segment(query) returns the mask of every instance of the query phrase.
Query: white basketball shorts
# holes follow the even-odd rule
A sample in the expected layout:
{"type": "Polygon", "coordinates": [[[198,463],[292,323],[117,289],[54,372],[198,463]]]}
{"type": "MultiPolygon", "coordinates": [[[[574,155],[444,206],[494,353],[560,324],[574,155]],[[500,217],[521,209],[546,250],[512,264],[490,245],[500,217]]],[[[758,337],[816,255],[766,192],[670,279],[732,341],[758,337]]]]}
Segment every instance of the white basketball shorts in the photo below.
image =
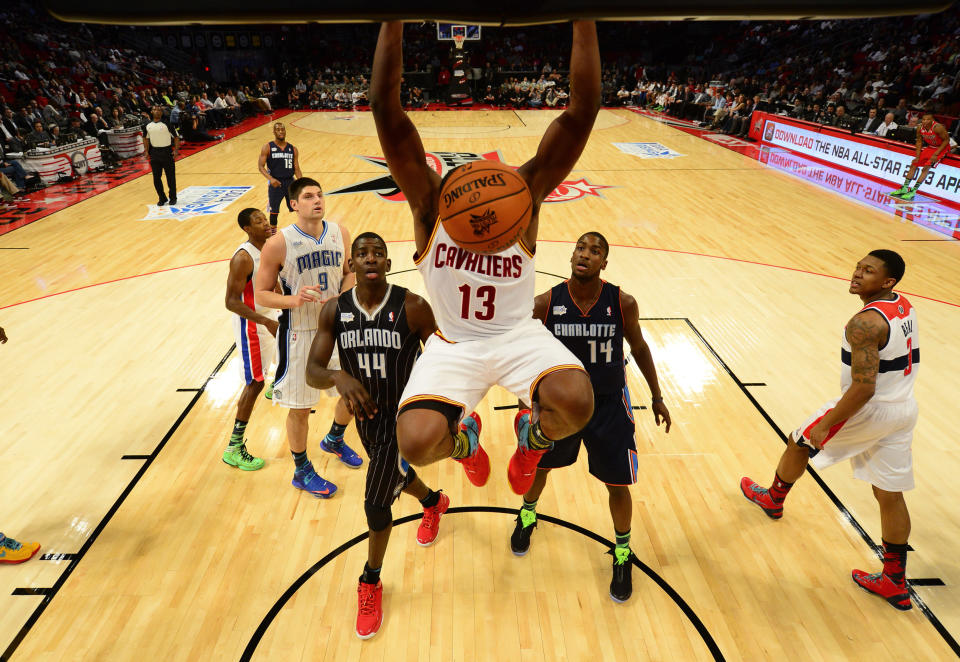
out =
{"type": "MultiPolygon", "coordinates": [[[[293,409],[308,409],[316,405],[322,395],[329,397],[339,397],[335,387],[324,390],[313,388],[306,383],[306,368],[310,350],[316,333],[316,329],[306,330],[284,330],[282,328],[277,339],[279,357],[273,396],[273,404],[293,409]]],[[[329,369],[336,370],[340,368],[338,351],[335,346],[328,365],[329,369]]]]}
{"type": "Polygon", "coordinates": [[[494,337],[452,343],[436,333],[430,337],[415,365],[401,397],[400,408],[419,400],[433,400],[454,405],[461,409],[461,417],[472,412],[492,386],[498,384],[529,404],[539,381],[552,372],[567,369],[584,370],[580,361],[536,319],[529,318],[510,331],[494,337]]]}
{"type": "MultiPolygon", "coordinates": [[[[831,429],[822,450],[811,458],[810,463],[818,469],[827,467],[846,459],[850,460],[854,477],[867,482],[885,491],[900,492],[911,490],[914,486],[911,445],[918,414],[918,408],[915,399],[901,402],[869,402],[850,418],[831,429]]],[[[792,434],[794,441],[809,446],[808,434],[810,430],[840,399],[834,399],[823,406],[792,434]]]]}

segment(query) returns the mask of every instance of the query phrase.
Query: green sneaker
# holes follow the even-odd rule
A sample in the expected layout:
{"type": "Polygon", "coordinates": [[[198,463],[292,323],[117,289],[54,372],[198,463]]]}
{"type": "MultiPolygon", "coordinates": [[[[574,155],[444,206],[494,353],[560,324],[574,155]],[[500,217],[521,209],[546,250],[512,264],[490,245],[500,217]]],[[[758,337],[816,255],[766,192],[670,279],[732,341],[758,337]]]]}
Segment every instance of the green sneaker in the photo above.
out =
{"type": "Polygon", "coordinates": [[[916,190],[908,189],[907,191],[898,197],[902,200],[907,201],[913,200],[915,196],[916,190]]]}
{"type": "Polygon", "coordinates": [[[264,460],[250,455],[246,449],[244,442],[238,445],[230,445],[227,450],[223,453],[222,459],[224,463],[238,468],[245,471],[254,471],[264,467],[264,460]]]}
{"type": "Polygon", "coordinates": [[[536,511],[521,508],[516,521],[516,526],[510,540],[512,552],[518,556],[522,556],[526,554],[529,549],[531,536],[537,524],[536,511]]]}
{"type": "Polygon", "coordinates": [[[632,565],[633,556],[629,548],[615,547],[612,553],[614,557],[613,561],[612,576],[610,587],[610,596],[616,602],[621,603],[627,601],[632,595],[632,565]]]}
{"type": "Polygon", "coordinates": [[[904,185],[900,189],[893,191],[889,192],[888,195],[894,197],[898,197],[909,191],[908,187],[904,185]]]}
{"type": "Polygon", "coordinates": [[[274,388],[275,381],[271,381],[266,390],[264,394],[264,397],[269,400],[272,400],[274,388]]]}

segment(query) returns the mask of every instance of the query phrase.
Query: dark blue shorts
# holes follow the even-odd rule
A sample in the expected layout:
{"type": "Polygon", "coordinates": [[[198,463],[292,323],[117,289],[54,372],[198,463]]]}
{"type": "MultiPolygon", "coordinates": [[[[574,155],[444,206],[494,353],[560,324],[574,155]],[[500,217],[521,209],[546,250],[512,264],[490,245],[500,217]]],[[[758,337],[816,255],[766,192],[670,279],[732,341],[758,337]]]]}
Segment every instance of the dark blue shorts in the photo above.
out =
{"type": "Polygon", "coordinates": [[[636,482],[637,458],[635,439],[635,427],[629,393],[626,386],[620,394],[595,395],[594,415],[580,435],[556,443],[553,449],[541,458],[538,467],[544,469],[553,469],[569,466],[575,463],[582,443],[587,450],[590,473],[603,482],[612,485],[631,485],[636,482]]]}
{"type": "Polygon", "coordinates": [[[278,187],[268,186],[268,196],[270,213],[279,213],[281,201],[285,199],[288,211],[293,211],[290,203],[289,194],[289,187],[294,179],[279,179],[281,185],[278,187]]]}

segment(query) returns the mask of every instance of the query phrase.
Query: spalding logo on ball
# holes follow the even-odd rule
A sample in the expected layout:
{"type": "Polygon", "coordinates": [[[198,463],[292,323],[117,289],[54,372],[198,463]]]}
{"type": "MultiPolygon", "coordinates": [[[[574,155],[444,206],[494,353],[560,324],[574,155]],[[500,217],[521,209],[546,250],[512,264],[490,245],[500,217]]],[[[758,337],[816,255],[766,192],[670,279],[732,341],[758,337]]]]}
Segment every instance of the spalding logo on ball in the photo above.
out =
{"type": "Polygon", "coordinates": [[[479,254],[492,254],[502,252],[517,242],[528,227],[532,217],[532,197],[525,181],[512,167],[496,161],[483,160],[467,163],[452,170],[445,176],[441,185],[439,213],[443,228],[455,243],[462,248],[479,254]]]}

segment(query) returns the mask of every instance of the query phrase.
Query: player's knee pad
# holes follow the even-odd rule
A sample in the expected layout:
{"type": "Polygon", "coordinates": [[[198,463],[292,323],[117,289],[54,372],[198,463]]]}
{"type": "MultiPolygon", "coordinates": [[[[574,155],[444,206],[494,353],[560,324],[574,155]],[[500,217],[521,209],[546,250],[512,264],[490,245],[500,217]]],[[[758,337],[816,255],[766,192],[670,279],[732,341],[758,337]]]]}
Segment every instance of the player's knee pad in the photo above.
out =
{"type": "Polygon", "coordinates": [[[364,506],[368,527],[372,531],[381,531],[389,527],[392,521],[392,512],[390,506],[380,506],[369,503],[365,501],[364,506]]]}

